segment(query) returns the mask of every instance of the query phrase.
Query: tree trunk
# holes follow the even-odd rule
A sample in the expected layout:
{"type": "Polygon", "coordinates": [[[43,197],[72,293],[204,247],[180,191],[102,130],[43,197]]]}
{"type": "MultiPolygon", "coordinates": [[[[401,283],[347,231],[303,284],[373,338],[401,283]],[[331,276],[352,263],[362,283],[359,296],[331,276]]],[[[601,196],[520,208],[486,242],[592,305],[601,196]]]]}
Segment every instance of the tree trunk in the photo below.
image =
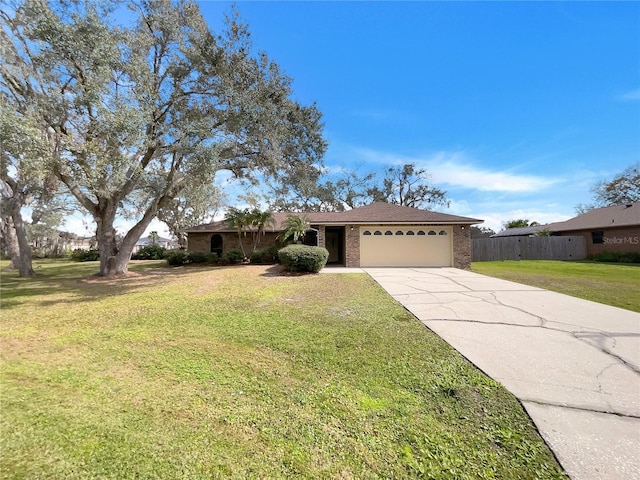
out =
{"type": "Polygon", "coordinates": [[[100,211],[103,216],[94,218],[98,226],[97,231],[97,237],[100,255],[100,270],[99,275],[107,277],[124,275],[128,273],[128,265],[136,243],[154,218],[158,209],[158,204],[166,199],[163,198],[158,201],[151,204],[140,221],[130,229],[120,244],[117,244],[116,232],[113,226],[115,219],[116,208],[110,202],[100,211]]]}
{"type": "Polygon", "coordinates": [[[108,276],[115,275],[111,267],[114,261],[110,259],[118,253],[116,232],[114,226],[116,208],[110,201],[104,201],[100,206],[97,213],[94,217],[97,225],[96,234],[96,238],[98,246],[100,266],[98,275],[103,276],[108,276]]]}
{"type": "Polygon", "coordinates": [[[16,261],[19,261],[19,250],[15,230],[13,227],[13,222],[10,214],[4,214],[2,220],[2,237],[3,237],[7,255],[11,259],[7,269],[18,269],[16,261]]]}
{"type": "Polygon", "coordinates": [[[13,225],[8,227],[9,229],[13,228],[17,242],[17,256],[12,256],[12,262],[18,270],[20,277],[34,276],[32,264],[32,255],[31,248],[28,242],[27,235],[21,213],[21,202],[14,200],[10,203],[11,207],[11,217],[13,225]]]}

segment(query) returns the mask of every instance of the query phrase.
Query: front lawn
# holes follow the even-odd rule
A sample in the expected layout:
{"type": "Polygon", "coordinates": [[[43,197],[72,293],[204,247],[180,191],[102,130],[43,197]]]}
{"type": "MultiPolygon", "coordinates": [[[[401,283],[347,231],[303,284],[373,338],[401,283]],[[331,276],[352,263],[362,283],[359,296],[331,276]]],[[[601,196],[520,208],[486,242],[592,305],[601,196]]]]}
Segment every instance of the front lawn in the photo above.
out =
{"type": "Polygon", "coordinates": [[[57,262],[38,264],[36,279],[18,279],[14,272],[2,272],[0,439],[0,478],[102,478],[374,478],[539,479],[563,477],[562,471],[518,402],[498,384],[482,374],[362,274],[280,276],[274,267],[250,266],[164,269],[159,262],[134,262],[133,276],[115,282],[86,276],[96,271],[96,265],[57,262]]]}
{"type": "Polygon", "coordinates": [[[522,261],[472,262],[472,271],[482,274],[550,290],[585,299],[634,311],[640,312],[640,265],[627,265],[582,261],[522,261]]]}

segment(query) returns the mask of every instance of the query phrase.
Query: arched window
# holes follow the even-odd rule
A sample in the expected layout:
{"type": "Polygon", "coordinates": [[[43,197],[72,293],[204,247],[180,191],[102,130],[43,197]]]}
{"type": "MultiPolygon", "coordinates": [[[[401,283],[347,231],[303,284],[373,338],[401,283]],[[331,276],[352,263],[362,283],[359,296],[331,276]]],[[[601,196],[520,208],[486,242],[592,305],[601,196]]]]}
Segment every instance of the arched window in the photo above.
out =
{"type": "Polygon", "coordinates": [[[415,235],[413,231],[409,230],[410,231],[407,231],[406,235],[415,235]]]}
{"type": "Polygon", "coordinates": [[[211,238],[211,251],[212,253],[216,253],[219,257],[222,256],[223,248],[223,239],[221,235],[219,234],[214,234],[211,238]]]}
{"type": "Polygon", "coordinates": [[[421,231],[418,231],[417,235],[422,236],[426,235],[424,231],[423,230],[419,230],[421,231]]]}
{"type": "Polygon", "coordinates": [[[404,235],[404,232],[400,230],[399,229],[396,233],[396,235],[404,235]]]}
{"type": "Polygon", "coordinates": [[[378,230],[377,229],[374,233],[375,237],[376,236],[382,235],[382,232],[378,230]]]}
{"type": "Polygon", "coordinates": [[[432,230],[431,229],[428,233],[429,236],[436,235],[436,232],[432,230]]]}
{"type": "Polygon", "coordinates": [[[363,234],[363,235],[370,236],[371,234],[371,232],[367,230],[368,231],[364,231],[363,234]]]}
{"type": "Polygon", "coordinates": [[[439,235],[441,235],[446,236],[447,234],[447,232],[443,230],[442,229],[439,233],[439,235]]]}
{"type": "Polygon", "coordinates": [[[393,235],[393,232],[388,230],[388,231],[385,232],[385,235],[393,235]]]}

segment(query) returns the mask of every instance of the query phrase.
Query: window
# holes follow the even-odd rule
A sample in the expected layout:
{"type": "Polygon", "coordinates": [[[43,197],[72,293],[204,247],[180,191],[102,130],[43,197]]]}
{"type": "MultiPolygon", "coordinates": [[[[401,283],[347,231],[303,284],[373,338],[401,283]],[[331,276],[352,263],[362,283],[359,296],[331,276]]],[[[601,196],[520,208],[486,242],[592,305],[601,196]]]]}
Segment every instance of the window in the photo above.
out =
{"type": "Polygon", "coordinates": [[[396,235],[404,235],[404,232],[400,230],[399,229],[396,233],[396,235]]]}
{"type": "Polygon", "coordinates": [[[376,236],[382,235],[382,232],[378,230],[377,229],[374,233],[375,237],[376,236]]]}
{"type": "Polygon", "coordinates": [[[368,231],[364,231],[363,234],[363,235],[370,236],[371,234],[371,232],[367,230],[368,231]]]}
{"type": "Polygon", "coordinates": [[[222,256],[223,248],[223,239],[221,235],[220,234],[216,234],[211,237],[211,253],[216,253],[219,257],[222,256]]]}
{"type": "Polygon", "coordinates": [[[595,232],[591,232],[592,242],[594,244],[600,244],[604,243],[604,232],[602,231],[593,231],[595,232]]]}
{"type": "Polygon", "coordinates": [[[418,231],[417,235],[422,236],[426,235],[424,231],[423,230],[419,230],[421,231],[418,231]]]}
{"type": "Polygon", "coordinates": [[[407,235],[415,235],[413,231],[409,230],[406,234],[407,235]]]}
{"type": "Polygon", "coordinates": [[[447,235],[447,232],[443,230],[441,230],[438,234],[438,235],[445,236],[447,235]]]}
{"type": "Polygon", "coordinates": [[[435,236],[436,234],[436,232],[432,230],[431,229],[428,233],[429,236],[435,236]]]}
{"type": "Polygon", "coordinates": [[[393,232],[388,230],[388,231],[385,232],[385,235],[390,236],[388,235],[393,235],[393,232]]]}

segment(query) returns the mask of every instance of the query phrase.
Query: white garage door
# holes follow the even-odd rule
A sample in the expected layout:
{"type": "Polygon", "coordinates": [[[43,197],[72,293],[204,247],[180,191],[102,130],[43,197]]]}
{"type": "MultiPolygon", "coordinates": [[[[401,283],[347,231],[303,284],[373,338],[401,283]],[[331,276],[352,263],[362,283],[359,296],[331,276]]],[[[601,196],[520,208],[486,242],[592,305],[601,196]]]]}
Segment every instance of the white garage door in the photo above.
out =
{"type": "Polygon", "coordinates": [[[362,267],[387,266],[452,266],[452,228],[447,226],[419,227],[407,227],[373,226],[373,227],[360,227],[360,262],[362,267]]]}

